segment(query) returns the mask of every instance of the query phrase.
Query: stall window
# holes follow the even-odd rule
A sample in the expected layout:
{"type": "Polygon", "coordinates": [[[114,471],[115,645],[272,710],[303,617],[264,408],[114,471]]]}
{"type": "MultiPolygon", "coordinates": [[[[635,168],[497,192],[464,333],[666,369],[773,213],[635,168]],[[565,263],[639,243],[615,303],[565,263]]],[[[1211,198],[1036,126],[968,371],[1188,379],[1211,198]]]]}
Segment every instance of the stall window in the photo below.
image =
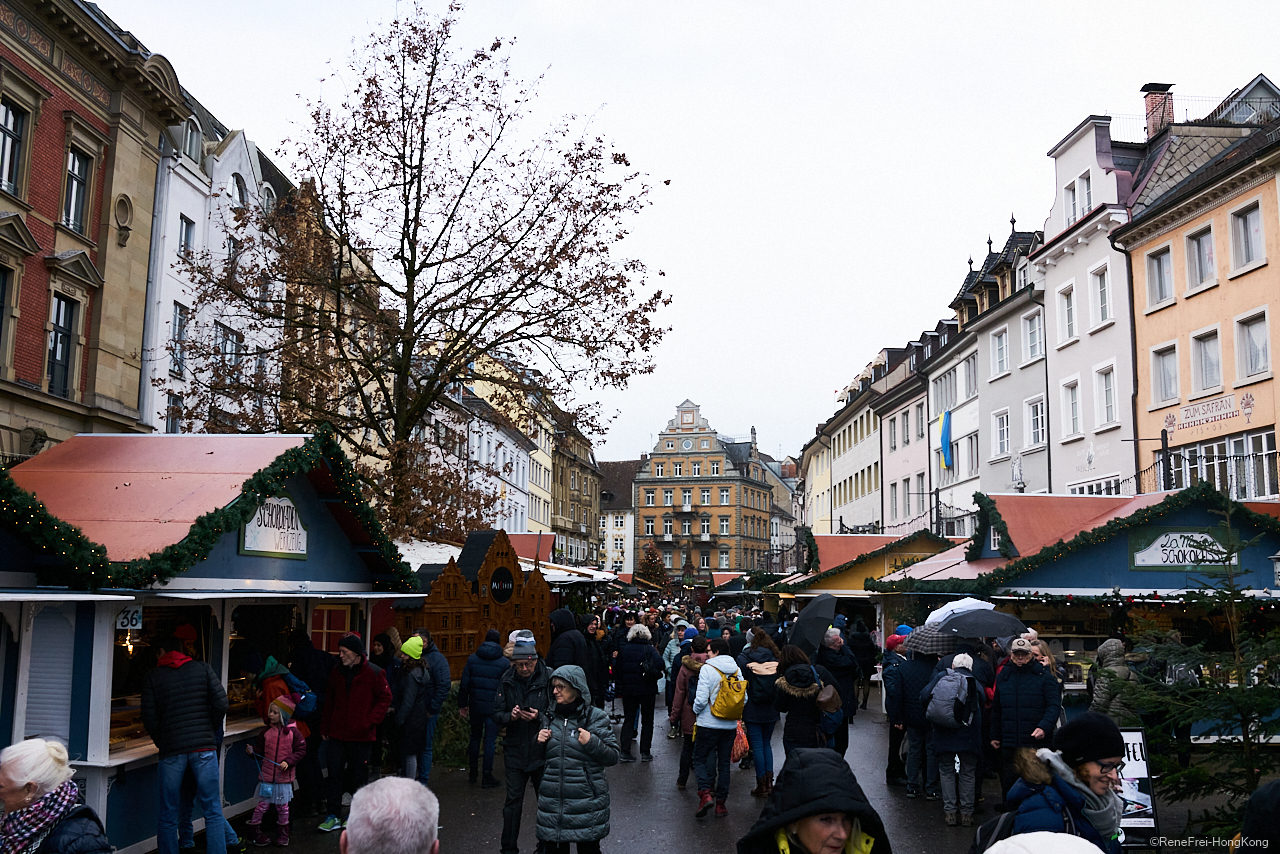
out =
{"type": "Polygon", "coordinates": [[[74,641],[74,611],[69,615],[59,608],[44,606],[33,621],[26,716],[23,738],[39,737],[58,741],[65,745],[69,741],[70,726],[71,694],[68,663],[72,660],[74,641]]]}
{"type": "Polygon", "coordinates": [[[326,605],[315,608],[312,613],[311,626],[312,643],[316,648],[337,655],[339,641],[350,629],[350,611],[348,606],[336,605],[326,605]]]}

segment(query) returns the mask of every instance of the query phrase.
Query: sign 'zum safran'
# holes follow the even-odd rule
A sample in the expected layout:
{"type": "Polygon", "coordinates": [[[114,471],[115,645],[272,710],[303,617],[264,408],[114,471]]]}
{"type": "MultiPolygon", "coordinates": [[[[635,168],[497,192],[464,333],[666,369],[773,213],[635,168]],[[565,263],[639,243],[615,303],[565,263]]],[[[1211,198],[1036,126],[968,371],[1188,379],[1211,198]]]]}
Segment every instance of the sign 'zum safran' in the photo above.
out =
{"type": "Polygon", "coordinates": [[[297,508],[287,495],[269,498],[260,506],[253,516],[241,529],[240,554],[245,555],[305,559],[307,555],[307,532],[297,508]]]}
{"type": "MultiPolygon", "coordinates": [[[[1224,572],[1224,563],[1219,530],[1212,528],[1197,528],[1193,527],[1171,528],[1148,526],[1129,533],[1129,541],[1132,569],[1139,571],[1183,571],[1210,574],[1224,572]]],[[[1231,564],[1237,564],[1237,558],[1233,554],[1231,564]]]]}

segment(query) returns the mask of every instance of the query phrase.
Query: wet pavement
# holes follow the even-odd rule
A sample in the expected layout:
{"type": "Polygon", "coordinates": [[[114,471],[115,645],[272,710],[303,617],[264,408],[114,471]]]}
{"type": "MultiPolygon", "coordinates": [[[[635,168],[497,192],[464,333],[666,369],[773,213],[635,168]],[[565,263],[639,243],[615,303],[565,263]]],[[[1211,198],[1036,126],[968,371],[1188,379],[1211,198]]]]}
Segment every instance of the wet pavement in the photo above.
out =
{"type": "MultiPolygon", "coordinates": [[[[687,791],[675,788],[681,740],[665,738],[665,730],[655,734],[652,763],[620,764],[608,770],[611,793],[611,832],[601,845],[605,854],[668,854],[672,852],[730,852],[759,816],[764,801],[748,794],[755,784],[754,771],[733,769],[728,817],[697,819],[694,815],[697,797],[692,778],[687,791]]],[[[903,788],[888,788],[883,784],[889,725],[877,709],[859,711],[850,731],[850,744],[846,756],[860,784],[885,823],[895,854],[964,854],[972,841],[972,829],[944,827],[940,802],[906,798],[903,788]]],[[[441,800],[441,851],[445,854],[456,852],[499,852],[504,788],[487,790],[468,784],[466,771],[437,767],[433,772],[433,789],[441,800]]],[[[338,833],[322,833],[313,829],[320,820],[295,815],[292,850],[328,854],[338,851],[338,833]]],[[[535,796],[527,793],[519,847],[526,853],[534,851],[535,796]]],[[[777,767],[782,766],[781,729],[776,728],[774,745],[777,767]]],[[[987,780],[987,795],[998,797],[996,782],[987,780]]],[[[976,817],[979,822],[994,815],[989,807],[976,817]]],[[[502,779],[500,754],[494,772],[502,779]]]]}

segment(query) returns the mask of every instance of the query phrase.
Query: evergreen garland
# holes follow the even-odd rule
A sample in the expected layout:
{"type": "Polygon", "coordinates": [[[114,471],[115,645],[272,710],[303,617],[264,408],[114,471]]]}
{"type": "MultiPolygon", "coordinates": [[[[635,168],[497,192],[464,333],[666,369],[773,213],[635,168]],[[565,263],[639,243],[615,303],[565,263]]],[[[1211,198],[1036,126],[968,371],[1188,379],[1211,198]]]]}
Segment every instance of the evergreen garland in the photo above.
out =
{"type": "Polygon", "coordinates": [[[880,557],[894,549],[909,545],[920,540],[925,540],[946,547],[953,547],[954,543],[935,534],[930,529],[922,529],[893,542],[855,558],[829,570],[822,571],[817,574],[792,583],[775,583],[764,589],[764,593],[794,593],[807,588],[823,579],[848,570],[864,562],[880,557]]]}
{"type": "Polygon", "coordinates": [[[370,536],[382,557],[394,569],[391,585],[396,592],[414,592],[417,588],[417,578],[384,532],[373,510],[365,502],[355,470],[339,445],[331,429],[324,427],[299,447],[288,450],[243,483],[240,494],[230,504],[198,517],[182,540],[144,558],[108,565],[104,548],[85,539],[78,529],[52,518],[34,498],[16,487],[6,473],[0,484],[0,521],[8,517],[3,487],[10,486],[38,508],[48,520],[61,527],[47,532],[38,529],[39,538],[24,534],[22,538],[41,548],[58,539],[80,545],[67,552],[52,551],[66,556],[66,565],[57,570],[58,578],[41,581],[80,590],[96,590],[102,588],[143,589],[166,582],[208,558],[223,533],[236,531],[249,520],[266,499],[281,494],[289,477],[325,467],[332,476],[341,500],[370,536]]]}
{"type": "MultiPolygon", "coordinates": [[[[961,593],[986,598],[1031,570],[1059,559],[1080,549],[1100,544],[1132,529],[1153,523],[1168,514],[1201,502],[1217,511],[1230,510],[1238,518],[1269,533],[1280,536],[1280,518],[1255,512],[1223,495],[1207,480],[1174,493],[1157,503],[1141,509],[1126,517],[1113,519],[1102,526],[1079,533],[1069,541],[1062,541],[1044,548],[1035,554],[1013,560],[973,579],[906,579],[892,582],[866,581],[866,589],[882,592],[897,592],[961,593]]],[[[1093,597],[1060,597],[1063,602],[1088,602],[1109,603],[1132,602],[1133,596],[1122,596],[1117,592],[1109,596],[1093,597]]],[[[974,496],[992,503],[990,498],[979,493],[974,496]]]]}
{"type": "Polygon", "coordinates": [[[0,527],[12,534],[17,540],[40,554],[58,558],[62,565],[45,565],[36,567],[37,583],[41,585],[61,585],[65,581],[60,577],[52,577],[65,571],[63,567],[71,567],[76,574],[87,578],[89,590],[101,586],[109,575],[110,567],[105,548],[88,540],[78,528],[54,517],[35,497],[18,486],[7,471],[0,470],[0,527]]]}
{"type": "Polygon", "coordinates": [[[807,554],[806,556],[805,567],[807,571],[812,573],[820,571],[820,561],[818,547],[811,528],[805,528],[805,542],[807,554]]]}
{"type": "Polygon", "coordinates": [[[1008,533],[1007,525],[999,512],[994,500],[980,492],[975,492],[973,498],[978,507],[978,522],[975,526],[975,531],[966,553],[966,561],[974,561],[980,559],[992,525],[999,532],[998,552],[1002,557],[1011,558],[1016,556],[1011,538],[1008,533]]]}

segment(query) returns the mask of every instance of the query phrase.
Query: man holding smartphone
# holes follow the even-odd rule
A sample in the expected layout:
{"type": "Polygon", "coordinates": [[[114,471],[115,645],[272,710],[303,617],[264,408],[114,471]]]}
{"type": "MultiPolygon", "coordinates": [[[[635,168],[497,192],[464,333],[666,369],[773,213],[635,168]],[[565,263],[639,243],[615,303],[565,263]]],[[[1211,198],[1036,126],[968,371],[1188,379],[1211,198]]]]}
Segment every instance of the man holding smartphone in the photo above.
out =
{"type": "Polygon", "coordinates": [[[547,720],[551,702],[548,669],[538,656],[533,633],[527,629],[513,633],[512,666],[503,673],[495,700],[495,719],[500,727],[504,727],[503,752],[507,792],[503,810],[503,828],[501,840],[501,854],[519,854],[518,839],[526,785],[531,781],[536,795],[542,777],[543,763],[534,750],[537,734],[547,720]]]}

